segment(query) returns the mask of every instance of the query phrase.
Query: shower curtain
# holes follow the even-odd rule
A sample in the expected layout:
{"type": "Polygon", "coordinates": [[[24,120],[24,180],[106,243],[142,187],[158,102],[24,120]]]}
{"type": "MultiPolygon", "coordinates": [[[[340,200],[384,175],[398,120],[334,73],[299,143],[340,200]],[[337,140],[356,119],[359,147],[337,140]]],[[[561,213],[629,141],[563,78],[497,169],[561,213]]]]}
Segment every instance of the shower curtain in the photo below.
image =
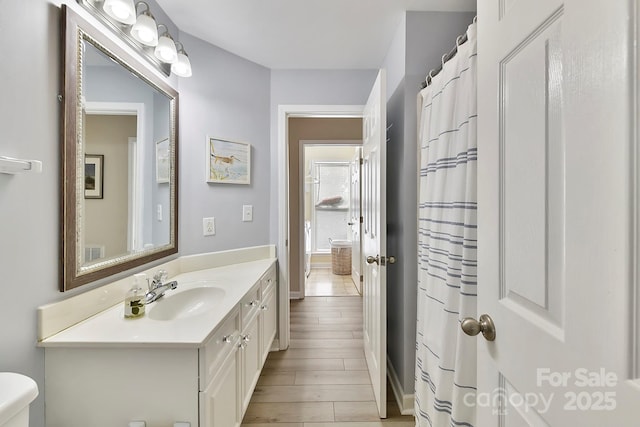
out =
{"type": "Polygon", "coordinates": [[[416,358],[415,409],[417,427],[475,426],[476,362],[476,338],[466,336],[459,326],[464,317],[476,317],[477,279],[477,208],[476,185],[477,143],[476,131],[477,113],[476,84],[476,61],[477,57],[476,28],[475,22],[467,30],[468,41],[458,47],[457,55],[445,64],[442,70],[418,96],[418,112],[419,116],[418,145],[420,172],[418,187],[418,274],[416,358]]]}

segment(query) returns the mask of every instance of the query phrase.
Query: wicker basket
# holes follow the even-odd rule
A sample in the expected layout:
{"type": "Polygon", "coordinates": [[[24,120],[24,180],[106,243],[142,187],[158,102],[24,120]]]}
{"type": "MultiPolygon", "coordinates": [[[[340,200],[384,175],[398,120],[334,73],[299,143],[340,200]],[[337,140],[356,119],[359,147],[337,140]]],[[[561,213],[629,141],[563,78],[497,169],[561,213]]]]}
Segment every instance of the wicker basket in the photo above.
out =
{"type": "Polygon", "coordinates": [[[351,274],[352,253],[351,242],[344,240],[332,240],[331,243],[332,265],[332,273],[336,275],[347,275],[351,274]]]}

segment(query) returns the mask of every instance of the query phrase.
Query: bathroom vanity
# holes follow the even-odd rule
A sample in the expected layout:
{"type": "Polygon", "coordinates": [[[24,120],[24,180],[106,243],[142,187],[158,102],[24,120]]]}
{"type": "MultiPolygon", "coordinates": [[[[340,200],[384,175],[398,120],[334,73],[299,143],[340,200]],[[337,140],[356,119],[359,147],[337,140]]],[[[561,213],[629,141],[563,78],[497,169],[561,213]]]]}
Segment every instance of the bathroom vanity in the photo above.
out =
{"type": "Polygon", "coordinates": [[[275,257],[180,273],[171,278],[178,281],[178,288],[146,307],[146,315],[139,319],[124,319],[121,303],[40,341],[40,345],[45,348],[45,369],[46,423],[48,427],[103,426],[127,426],[129,421],[142,420],[148,427],[172,426],[175,421],[189,422],[194,427],[231,427],[240,425],[277,330],[277,286],[275,257]]]}

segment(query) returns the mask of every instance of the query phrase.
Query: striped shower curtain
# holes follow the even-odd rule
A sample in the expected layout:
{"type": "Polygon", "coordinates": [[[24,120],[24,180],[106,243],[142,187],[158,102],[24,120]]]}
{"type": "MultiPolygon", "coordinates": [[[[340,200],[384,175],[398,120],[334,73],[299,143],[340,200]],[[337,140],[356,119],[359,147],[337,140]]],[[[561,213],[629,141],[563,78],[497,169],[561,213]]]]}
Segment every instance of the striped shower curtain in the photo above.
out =
{"type": "Polygon", "coordinates": [[[418,96],[419,127],[418,131],[420,168],[418,204],[418,273],[415,406],[417,427],[475,426],[476,360],[476,339],[465,335],[459,326],[464,317],[476,317],[477,279],[477,209],[476,186],[477,142],[476,132],[477,112],[476,87],[476,23],[467,29],[468,41],[459,46],[457,55],[445,64],[444,68],[418,96]]]}

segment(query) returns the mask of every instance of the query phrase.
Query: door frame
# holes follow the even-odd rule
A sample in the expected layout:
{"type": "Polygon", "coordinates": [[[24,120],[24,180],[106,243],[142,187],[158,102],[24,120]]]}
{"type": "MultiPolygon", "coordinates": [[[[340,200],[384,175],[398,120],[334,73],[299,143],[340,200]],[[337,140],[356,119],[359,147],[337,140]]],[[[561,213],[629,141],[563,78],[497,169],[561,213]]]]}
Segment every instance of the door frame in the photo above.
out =
{"type": "Polygon", "coordinates": [[[145,191],[143,186],[145,165],[145,151],[144,142],[146,137],[145,132],[145,103],[113,102],[84,101],[84,110],[86,115],[123,115],[136,116],[136,135],[133,141],[129,137],[128,144],[128,154],[135,154],[135,161],[131,162],[131,156],[129,159],[128,172],[129,170],[128,192],[129,206],[128,210],[127,247],[129,251],[135,251],[143,248],[143,230],[142,223],[145,191]]]}
{"type": "Polygon", "coordinates": [[[289,304],[290,296],[290,256],[288,242],[290,237],[289,220],[289,195],[288,138],[288,118],[362,118],[364,110],[364,105],[279,105],[277,121],[277,142],[278,190],[278,230],[277,255],[279,267],[278,288],[278,342],[277,346],[281,351],[289,348],[290,330],[289,304]]]}

